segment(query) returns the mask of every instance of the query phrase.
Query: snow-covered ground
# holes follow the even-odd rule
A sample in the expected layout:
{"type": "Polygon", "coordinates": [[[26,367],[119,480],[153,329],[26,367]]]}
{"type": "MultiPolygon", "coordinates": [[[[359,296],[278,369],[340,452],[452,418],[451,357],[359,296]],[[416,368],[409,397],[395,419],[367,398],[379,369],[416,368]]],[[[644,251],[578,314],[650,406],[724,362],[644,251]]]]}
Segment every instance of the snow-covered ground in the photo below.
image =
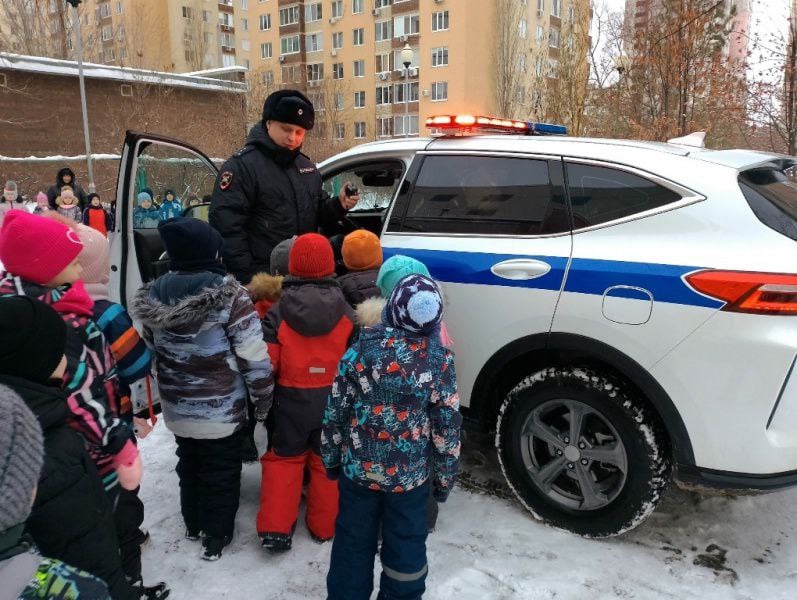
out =
{"type": "MultiPolygon", "coordinates": [[[[792,599],[797,597],[797,552],[790,540],[797,534],[795,511],[797,490],[752,497],[702,497],[673,488],[647,523],[619,539],[591,542],[537,523],[516,502],[500,497],[505,494],[490,446],[466,443],[463,468],[471,475],[464,480],[493,490],[493,494],[475,493],[458,487],[442,507],[437,531],[428,539],[429,572],[426,599],[601,599],[605,598],[670,599],[792,599]]],[[[235,539],[220,561],[211,564],[200,559],[200,544],[183,539],[173,439],[161,422],[141,446],[147,466],[142,491],[151,542],[144,548],[144,574],[147,581],[165,580],[171,585],[173,599],[313,599],[325,597],[325,578],[331,546],[313,543],[300,521],[290,553],[274,556],[261,551],[254,527],[260,484],[259,464],[245,465],[235,539]]]]}

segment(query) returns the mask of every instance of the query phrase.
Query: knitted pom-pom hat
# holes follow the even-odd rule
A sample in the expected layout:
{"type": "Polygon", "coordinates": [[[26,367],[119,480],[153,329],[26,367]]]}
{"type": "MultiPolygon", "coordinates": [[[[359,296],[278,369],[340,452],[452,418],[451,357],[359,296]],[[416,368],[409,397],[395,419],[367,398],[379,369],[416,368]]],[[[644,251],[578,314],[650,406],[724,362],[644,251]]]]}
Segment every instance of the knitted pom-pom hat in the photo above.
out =
{"type": "Polygon", "coordinates": [[[443,302],[442,295],[438,286],[433,280],[423,275],[412,274],[405,277],[398,282],[388,298],[385,310],[385,317],[387,325],[423,335],[431,335],[441,323],[443,315],[443,302]]]}
{"type": "Polygon", "coordinates": [[[360,229],[349,234],[344,238],[342,248],[342,256],[345,266],[352,271],[363,271],[377,268],[381,266],[383,261],[382,250],[379,237],[369,231],[364,229],[360,229]]]}

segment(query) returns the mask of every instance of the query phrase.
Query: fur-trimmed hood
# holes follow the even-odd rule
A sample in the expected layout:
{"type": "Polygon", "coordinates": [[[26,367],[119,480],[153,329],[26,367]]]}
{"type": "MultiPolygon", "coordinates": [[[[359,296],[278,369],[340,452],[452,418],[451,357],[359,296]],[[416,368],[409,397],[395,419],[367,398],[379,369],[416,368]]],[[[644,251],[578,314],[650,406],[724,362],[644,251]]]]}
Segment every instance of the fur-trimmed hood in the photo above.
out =
{"type": "Polygon", "coordinates": [[[235,296],[240,293],[242,287],[232,275],[223,276],[209,272],[189,273],[170,272],[151,283],[142,286],[131,301],[131,314],[148,327],[158,329],[170,329],[205,322],[212,312],[230,305],[235,296]]]}
{"type": "Polygon", "coordinates": [[[356,324],[362,327],[374,327],[380,324],[382,319],[382,312],[386,303],[386,299],[379,297],[371,297],[356,306],[355,311],[355,316],[356,324]]]}
{"type": "Polygon", "coordinates": [[[275,302],[281,297],[282,293],[283,276],[277,275],[271,275],[267,273],[257,273],[246,287],[253,302],[257,302],[264,300],[275,302]]]}

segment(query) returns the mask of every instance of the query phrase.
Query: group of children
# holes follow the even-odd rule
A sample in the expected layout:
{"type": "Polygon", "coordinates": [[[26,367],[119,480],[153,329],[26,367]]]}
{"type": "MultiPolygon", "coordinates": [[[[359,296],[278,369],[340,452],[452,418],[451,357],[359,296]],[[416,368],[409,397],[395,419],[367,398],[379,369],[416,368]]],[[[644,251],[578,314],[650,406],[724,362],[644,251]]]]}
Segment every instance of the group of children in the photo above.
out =
{"type": "MultiPolygon", "coordinates": [[[[72,534],[54,523],[67,518],[71,502],[54,502],[59,490],[49,490],[37,514],[42,488],[23,528],[44,554],[101,578],[114,598],[166,598],[166,585],[143,586],[139,549],[148,536],[140,529],[144,510],[136,494],[143,469],[135,443],[128,385],[149,373],[151,356],[165,424],[176,437],[181,509],[188,540],[202,540],[202,559],[217,560],[232,540],[239,501],[243,445],[249,418],[266,424],[269,448],[261,457],[262,483],[256,526],[263,547],[272,552],[290,551],[304,489],[308,534],[319,543],[334,540],[327,582],[329,599],[370,599],[373,583],[373,564],[381,535],[382,596],[419,599],[425,590],[427,533],[434,527],[437,503],[445,501],[453,485],[458,465],[460,417],[451,341],[444,331],[442,293],[422,263],[401,255],[383,261],[378,237],[361,229],[344,238],[339,258],[346,273],[341,275],[331,243],[319,234],[305,234],[277,245],[271,256],[270,272],[256,275],[246,288],[227,273],[221,260],[224,241],[206,222],[184,217],[158,219],[157,227],[169,259],[169,272],[139,289],[129,307],[140,326],[145,348],[123,307],[108,302],[108,241],[92,228],[49,216],[21,214],[7,217],[0,231],[0,259],[7,269],[0,281],[0,296],[23,297],[37,311],[59,313],[65,343],[37,357],[45,333],[36,322],[23,332],[8,299],[0,298],[0,335],[19,336],[4,344],[18,360],[0,360],[0,383],[15,391],[35,413],[44,432],[44,468],[59,469],[65,452],[57,443],[48,444],[50,410],[37,413],[30,386],[59,406],[58,432],[72,443],[71,460],[83,459],[83,492],[98,504],[88,528],[96,538],[92,552],[66,551],[86,543],[79,535],[50,544],[50,537],[67,537],[72,534]],[[67,359],[62,375],[51,364],[59,353],[67,359]],[[28,372],[28,364],[40,366],[36,374],[28,372]]],[[[4,559],[4,532],[0,532],[0,560],[4,559]]]]}
{"type": "Polygon", "coordinates": [[[157,205],[154,200],[152,191],[148,189],[138,192],[136,206],[133,211],[133,218],[134,228],[139,229],[145,228],[148,229],[157,228],[160,222],[173,218],[180,217],[184,209],[182,202],[178,199],[173,190],[167,189],[164,193],[160,205],[157,205]]]}

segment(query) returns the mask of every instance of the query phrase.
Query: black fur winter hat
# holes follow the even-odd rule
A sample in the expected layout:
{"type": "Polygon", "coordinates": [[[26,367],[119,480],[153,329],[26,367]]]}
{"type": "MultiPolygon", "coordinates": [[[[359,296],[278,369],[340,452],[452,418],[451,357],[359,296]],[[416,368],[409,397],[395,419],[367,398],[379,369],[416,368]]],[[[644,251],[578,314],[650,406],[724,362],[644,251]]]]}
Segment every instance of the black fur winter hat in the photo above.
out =
{"type": "Polygon", "coordinates": [[[269,95],[264,103],[262,120],[264,124],[269,120],[273,120],[293,124],[308,130],[312,129],[314,125],[315,112],[312,102],[303,94],[296,90],[279,90],[269,95]]]}

